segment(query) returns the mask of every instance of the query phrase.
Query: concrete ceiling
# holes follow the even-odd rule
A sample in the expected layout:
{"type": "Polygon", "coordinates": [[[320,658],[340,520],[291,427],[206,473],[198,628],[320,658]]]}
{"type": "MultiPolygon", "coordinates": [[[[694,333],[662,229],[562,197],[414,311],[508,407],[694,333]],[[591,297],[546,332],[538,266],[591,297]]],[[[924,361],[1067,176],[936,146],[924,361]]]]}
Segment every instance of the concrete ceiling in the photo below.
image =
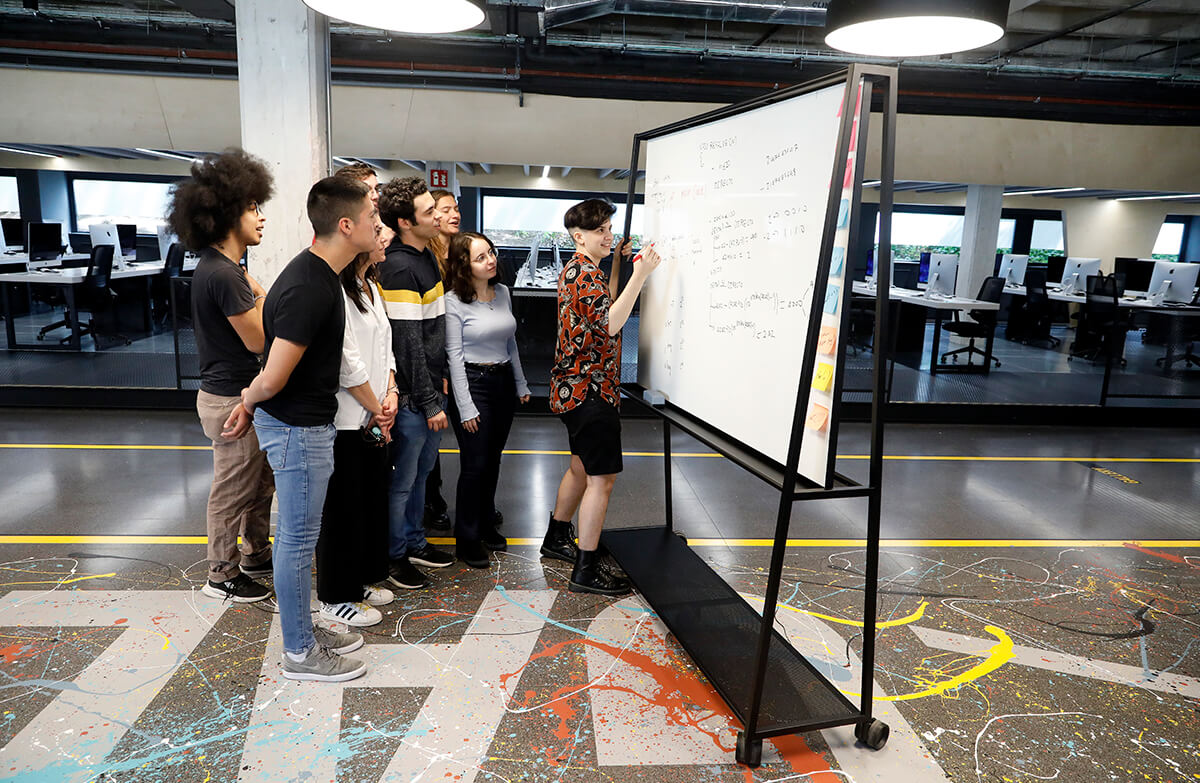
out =
{"type": "MultiPolygon", "coordinates": [[[[332,24],[333,77],[339,83],[427,86],[616,98],[726,102],[818,77],[855,59],[824,46],[824,1],[792,0],[487,0],[488,18],[479,29],[447,36],[405,36],[337,23],[332,24]]],[[[901,112],[1016,117],[1113,123],[1200,125],[1200,11],[1197,0],[1011,0],[1007,35],[993,46],[955,55],[884,62],[901,66],[901,112]]],[[[38,2],[0,0],[0,66],[87,69],[235,77],[234,5],[224,0],[109,0],[102,2],[38,2]]]]}

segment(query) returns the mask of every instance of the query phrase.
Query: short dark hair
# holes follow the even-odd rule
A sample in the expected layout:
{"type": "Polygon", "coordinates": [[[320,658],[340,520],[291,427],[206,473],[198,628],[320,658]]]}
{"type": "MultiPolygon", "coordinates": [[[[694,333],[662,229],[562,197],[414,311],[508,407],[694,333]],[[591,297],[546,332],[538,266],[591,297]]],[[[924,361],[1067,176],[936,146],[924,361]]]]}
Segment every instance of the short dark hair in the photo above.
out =
{"type": "Polygon", "coordinates": [[[457,198],[453,192],[443,189],[433,189],[429,191],[435,202],[435,203],[439,201],[443,198],[449,196],[457,198]]]}
{"type": "Polygon", "coordinates": [[[419,177],[394,178],[380,188],[379,209],[382,222],[399,235],[400,229],[398,221],[402,219],[412,224],[416,223],[414,199],[429,191],[424,179],[419,177]]]}
{"type": "Polygon", "coordinates": [[[273,178],[264,162],[239,148],[229,148],[220,154],[209,156],[191,165],[191,177],[175,184],[170,193],[170,202],[166,219],[170,228],[188,249],[198,251],[224,239],[232,231],[251,204],[263,205],[273,194],[273,178]]]}
{"type": "Polygon", "coordinates": [[[564,217],[564,226],[569,234],[574,229],[594,230],[598,228],[616,212],[616,208],[608,199],[592,198],[576,204],[567,210],[564,217]]]}
{"type": "Polygon", "coordinates": [[[378,176],[376,170],[371,166],[360,161],[342,167],[333,173],[337,176],[346,176],[360,180],[364,180],[373,175],[378,176]]]}
{"type": "MultiPolygon", "coordinates": [[[[494,253],[497,248],[486,235],[472,232],[460,232],[450,240],[444,272],[448,288],[464,303],[468,304],[474,301],[476,295],[471,267],[471,245],[475,239],[483,239],[494,253]]],[[[498,271],[488,283],[493,287],[498,279],[498,271]]]]}
{"type": "Polygon", "coordinates": [[[310,190],[307,199],[307,214],[317,237],[328,236],[336,231],[339,221],[343,218],[357,218],[364,198],[369,198],[369,189],[365,183],[359,180],[337,175],[322,179],[314,184],[310,190]]]}

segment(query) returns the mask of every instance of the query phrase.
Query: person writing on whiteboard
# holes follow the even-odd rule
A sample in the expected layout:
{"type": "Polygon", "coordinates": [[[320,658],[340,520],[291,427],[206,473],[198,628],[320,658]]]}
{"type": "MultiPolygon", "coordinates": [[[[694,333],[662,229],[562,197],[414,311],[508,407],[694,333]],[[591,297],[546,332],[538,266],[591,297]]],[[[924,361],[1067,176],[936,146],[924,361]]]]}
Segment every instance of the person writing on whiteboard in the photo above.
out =
{"type": "MultiPolygon", "coordinates": [[[[649,274],[662,262],[652,247],[636,260],[626,289],[613,300],[620,263],[614,260],[611,282],[598,265],[612,253],[614,241],[610,220],[616,208],[603,199],[588,199],[570,208],[564,216],[564,225],[575,246],[575,254],[565,266],[558,280],[558,335],[551,375],[550,406],[567,427],[571,454],[571,465],[561,481],[541,551],[541,555],[574,563],[568,590],[616,596],[630,591],[628,580],[600,567],[597,549],[616,475],[622,470],[619,405],[620,333],[649,274]],[[571,519],[579,510],[579,542],[575,544],[571,519]]],[[[621,244],[619,256],[629,254],[628,241],[621,244]]]]}

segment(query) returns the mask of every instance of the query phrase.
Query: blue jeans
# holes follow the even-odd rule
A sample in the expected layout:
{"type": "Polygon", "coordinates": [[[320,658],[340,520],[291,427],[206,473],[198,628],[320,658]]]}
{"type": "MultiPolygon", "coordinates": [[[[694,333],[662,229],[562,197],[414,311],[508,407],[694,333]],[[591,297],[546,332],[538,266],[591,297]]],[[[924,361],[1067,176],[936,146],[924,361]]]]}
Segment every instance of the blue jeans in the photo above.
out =
{"type": "Polygon", "coordinates": [[[261,447],[274,471],[278,509],[274,550],[274,583],[282,630],[284,651],[301,655],[314,646],[311,615],[311,574],[314,550],[320,533],[323,508],[334,465],[333,448],[336,431],[332,424],[312,427],[291,426],[279,420],[259,408],[254,413],[254,426],[261,447]]]}
{"type": "Polygon", "coordinates": [[[423,519],[427,477],[435,465],[442,432],[430,430],[425,415],[405,406],[398,410],[393,429],[393,458],[394,469],[391,480],[389,504],[389,522],[390,532],[389,555],[391,560],[398,560],[409,552],[423,549],[426,544],[423,519]]]}

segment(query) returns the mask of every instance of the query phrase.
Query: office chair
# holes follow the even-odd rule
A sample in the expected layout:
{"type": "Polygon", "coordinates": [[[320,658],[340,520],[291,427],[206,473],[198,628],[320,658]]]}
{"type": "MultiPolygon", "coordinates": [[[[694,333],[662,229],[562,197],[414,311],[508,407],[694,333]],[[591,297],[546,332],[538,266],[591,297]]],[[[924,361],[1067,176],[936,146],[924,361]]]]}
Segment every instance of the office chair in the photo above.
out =
{"type": "MultiPolygon", "coordinates": [[[[76,294],[76,303],[77,311],[87,310],[92,316],[86,325],[80,325],[79,337],[91,334],[98,350],[101,346],[101,335],[96,316],[112,310],[112,305],[117,296],[109,288],[114,257],[114,248],[110,245],[94,248],[92,252],[93,261],[84,280],[76,294]]],[[[131,341],[123,335],[114,333],[104,335],[109,339],[129,345],[131,341]]],[[[65,344],[71,337],[67,337],[59,341],[65,344]]]]}
{"type": "Polygon", "coordinates": [[[849,323],[849,339],[846,346],[856,355],[861,351],[870,351],[873,346],[873,337],[875,322],[875,302],[872,298],[851,295],[850,300],[849,323]]]}
{"type": "Polygon", "coordinates": [[[1025,279],[1026,295],[1024,302],[1018,307],[1011,310],[1006,331],[1006,339],[1020,342],[1026,345],[1036,342],[1046,342],[1050,348],[1057,348],[1062,341],[1052,336],[1050,331],[1053,316],[1052,307],[1046,289],[1046,270],[1029,266],[1026,271],[1025,279]]]}
{"type": "MultiPolygon", "coordinates": [[[[93,270],[104,267],[108,270],[103,272],[104,285],[107,286],[108,277],[111,273],[111,269],[113,257],[113,246],[98,245],[92,247],[88,264],[89,271],[80,289],[89,285],[89,281],[93,275],[93,270]]],[[[41,328],[36,336],[37,341],[43,341],[49,332],[62,328],[68,327],[70,322],[70,312],[64,312],[64,318],[46,325],[41,328]]],[[[87,333],[87,329],[81,326],[80,337],[87,333]]],[[[59,341],[63,343],[69,342],[70,336],[59,341]]],[[[81,308],[77,297],[77,310],[81,308]]]]}
{"type": "Polygon", "coordinates": [[[155,276],[151,283],[151,293],[156,331],[165,328],[171,315],[169,299],[172,281],[183,274],[185,253],[182,244],[175,242],[168,247],[163,271],[155,276]]]}
{"type": "Polygon", "coordinates": [[[1095,361],[1100,358],[1111,356],[1118,359],[1123,367],[1127,363],[1123,355],[1124,335],[1128,328],[1118,302],[1118,279],[1112,275],[1088,276],[1084,303],[1079,313],[1075,339],[1070,346],[1068,360],[1077,357],[1095,361]]]}
{"type": "MultiPolygon", "coordinates": [[[[971,356],[978,353],[987,363],[987,353],[975,346],[975,339],[986,339],[992,335],[997,321],[998,311],[986,310],[970,310],[969,314],[973,321],[960,320],[958,311],[954,311],[954,320],[944,325],[943,330],[969,339],[968,346],[941,353],[941,362],[945,361],[946,357],[953,357],[956,363],[959,354],[967,353],[967,365],[971,365],[971,356]]],[[[1000,277],[988,277],[981,286],[976,298],[986,302],[999,303],[1004,291],[1005,279],[1000,277]]],[[[1001,366],[1001,362],[992,355],[991,360],[997,368],[1001,366]]]]}

